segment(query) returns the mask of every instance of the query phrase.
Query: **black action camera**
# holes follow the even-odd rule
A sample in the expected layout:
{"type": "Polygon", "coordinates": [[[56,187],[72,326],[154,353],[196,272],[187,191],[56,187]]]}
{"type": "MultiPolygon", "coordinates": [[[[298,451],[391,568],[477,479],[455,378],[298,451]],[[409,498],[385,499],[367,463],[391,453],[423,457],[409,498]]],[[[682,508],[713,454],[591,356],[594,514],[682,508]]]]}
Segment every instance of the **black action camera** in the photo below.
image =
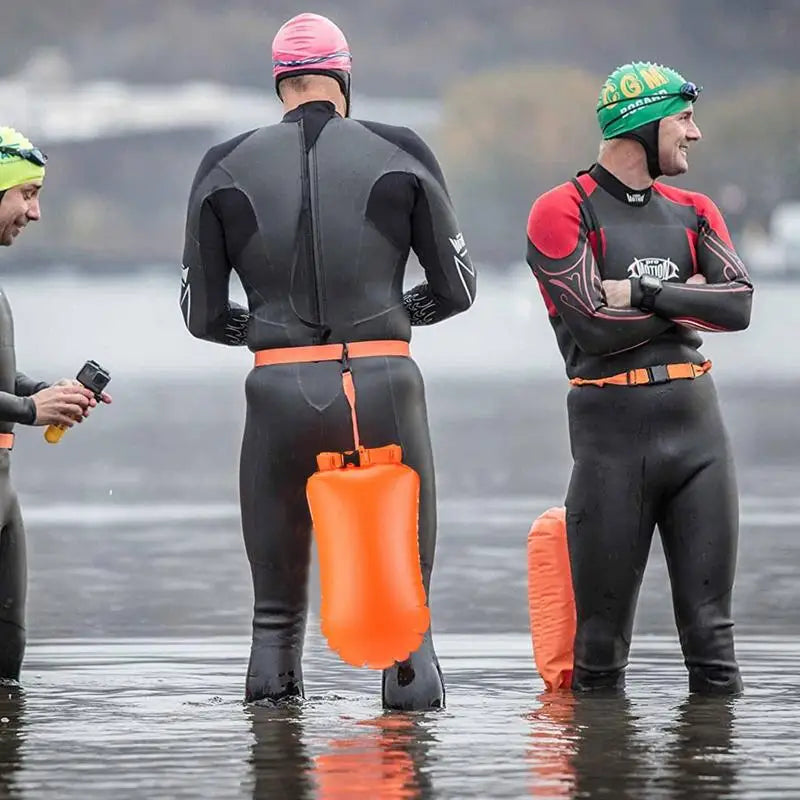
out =
{"type": "Polygon", "coordinates": [[[102,393],[110,381],[110,374],[95,361],[89,360],[83,366],[77,375],[77,379],[81,384],[94,393],[96,399],[99,401],[102,393]]]}

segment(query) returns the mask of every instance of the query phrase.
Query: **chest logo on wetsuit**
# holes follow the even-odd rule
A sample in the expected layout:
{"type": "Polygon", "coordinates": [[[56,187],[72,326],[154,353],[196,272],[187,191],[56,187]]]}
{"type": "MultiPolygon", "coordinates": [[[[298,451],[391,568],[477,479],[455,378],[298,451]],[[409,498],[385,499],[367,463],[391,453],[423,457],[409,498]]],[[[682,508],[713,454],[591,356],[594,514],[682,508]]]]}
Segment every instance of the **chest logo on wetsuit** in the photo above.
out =
{"type": "Polygon", "coordinates": [[[641,259],[634,259],[633,263],[628,267],[629,277],[653,276],[659,278],[661,281],[679,277],[679,273],[678,266],[669,259],[657,258],[645,258],[641,259]]]}
{"type": "Polygon", "coordinates": [[[647,196],[645,193],[634,193],[626,192],[626,196],[628,204],[637,205],[642,205],[646,202],[647,196]]]}

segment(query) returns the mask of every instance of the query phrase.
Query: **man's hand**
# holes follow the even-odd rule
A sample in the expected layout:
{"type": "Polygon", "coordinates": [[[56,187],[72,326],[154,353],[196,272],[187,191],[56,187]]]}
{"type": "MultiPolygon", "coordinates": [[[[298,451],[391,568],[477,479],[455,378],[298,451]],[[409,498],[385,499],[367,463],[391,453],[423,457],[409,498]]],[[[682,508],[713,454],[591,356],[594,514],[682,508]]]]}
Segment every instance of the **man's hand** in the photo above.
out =
{"type": "MultiPolygon", "coordinates": [[[[58,381],[54,386],[61,386],[77,388],[82,392],[89,392],[89,403],[88,407],[85,411],[83,417],[88,416],[89,409],[96,407],[97,403],[96,397],[78,381],[74,379],[65,378],[58,381]]],[[[100,401],[106,404],[112,403],[112,397],[105,392],[101,392],[100,401]]]]}
{"type": "Polygon", "coordinates": [[[36,417],[33,424],[38,426],[51,425],[60,425],[70,428],[77,422],[81,422],[88,413],[94,399],[91,391],[82,386],[78,381],[64,380],[50,387],[44,389],[31,396],[36,408],[36,417]]]}
{"type": "Polygon", "coordinates": [[[602,285],[606,300],[606,304],[612,308],[626,308],[630,307],[631,299],[631,284],[629,279],[621,280],[606,280],[602,281],[602,285]]]}

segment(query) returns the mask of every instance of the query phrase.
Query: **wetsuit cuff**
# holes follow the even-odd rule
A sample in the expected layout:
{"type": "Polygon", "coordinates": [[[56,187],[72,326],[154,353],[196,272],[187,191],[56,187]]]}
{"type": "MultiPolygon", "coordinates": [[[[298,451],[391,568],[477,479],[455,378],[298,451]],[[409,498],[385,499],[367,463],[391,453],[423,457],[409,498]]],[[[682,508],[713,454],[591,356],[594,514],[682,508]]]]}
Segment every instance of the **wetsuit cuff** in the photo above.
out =
{"type": "Polygon", "coordinates": [[[28,397],[50,386],[50,383],[43,381],[37,381],[18,371],[16,374],[14,394],[19,397],[28,397]]]}
{"type": "Polygon", "coordinates": [[[37,414],[34,400],[30,397],[22,398],[23,402],[23,408],[21,414],[22,418],[18,421],[23,424],[32,425],[35,423],[37,414]]]}
{"type": "Polygon", "coordinates": [[[35,394],[45,389],[50,388],[52,384],[44,381],[36,383],[32,388],[32,390],[28,396],[29,398],[33,394],[35,394]]]}
{"type": "Polygon", "coordinates": [[[36,406],[32,398],[28,397],[19,397],[9,393],[4,392],[0,392],[0,421],[5,422],[33,425],[36,419],[36,406]]]}
{"type": "Polygon", "coordinates": [[[633,308],[638,308],[642,302],[643,296],[643,292],[638,278],[630,278],[631,288],[631,295],[630,306],[633,308]]]}

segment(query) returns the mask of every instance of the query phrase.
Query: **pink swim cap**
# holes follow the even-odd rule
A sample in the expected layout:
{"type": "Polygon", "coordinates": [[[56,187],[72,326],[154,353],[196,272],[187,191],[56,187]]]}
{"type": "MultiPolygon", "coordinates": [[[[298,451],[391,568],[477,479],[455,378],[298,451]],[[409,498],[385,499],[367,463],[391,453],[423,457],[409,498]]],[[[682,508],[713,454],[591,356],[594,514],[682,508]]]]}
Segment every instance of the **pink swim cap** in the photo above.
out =
{"type": "MultiPolygon", "coordinates": [[[[334,72],[344,73],[340,82],[344,84],[344,78],[350,74],[352,58],[346,38],[340,29],[330,20],[323,16],[311,13],[303,13],[292,18],[279,29],[272,43],[273,75],[276,80],[276,88],[281,78],[301,74],[330,74],[338,79],[334,72]]],[[[347,95],[346,87],[342,85],[347,95]]]]}

